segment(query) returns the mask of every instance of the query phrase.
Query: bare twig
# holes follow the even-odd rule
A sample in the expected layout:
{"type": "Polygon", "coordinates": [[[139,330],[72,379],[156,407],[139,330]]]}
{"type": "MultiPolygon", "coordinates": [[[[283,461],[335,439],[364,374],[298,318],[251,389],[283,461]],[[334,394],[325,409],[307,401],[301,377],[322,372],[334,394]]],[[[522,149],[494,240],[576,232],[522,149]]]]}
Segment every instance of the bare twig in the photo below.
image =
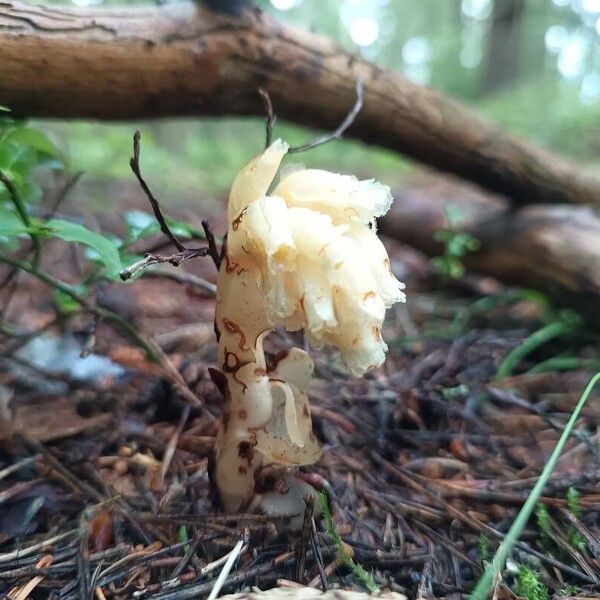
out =
{"type": "Polygon", "coordinates": [[[52,218],[55,215],[59,208],[62,203],[79,181],[83,175],[83,171],[79,171],[69,178],[62,188],[53,198],[47,218],[48,219],[52,218]]]}
{"type": "Polygon", "coordinates": [[[44,548],[55,544],[60,541],[74,536],[78,533],[78,529],[72,529],[64,532],[41,541],[41,542],[34,544],[25,548],[17,548],[16,550],[6,553],[0,555],[0,563],[5,563],[19,558],[23,558],[32,554],[44,548]]]}
{"type": "Polygon", "coordinates": [[[206,220],[202,220],[201,222],[203,229],[205,233],[208,244],[208,255],[210,255],[217,269],[220,269],[221,261],[221,253],[217,246],[214,235],[210,226],[209,222],[206,220]]]}
{"type": "Polygon", "coordinates": [[[189,417],[191,407],[190,403],[184,407],[177,428],[171,437],[164,453],[160,471],[160,485],[162,489],[164,481],[177,447],[179,440],[181,434],[189,417]]]}
{"type": "Polygon", "coordinates": [[[136,130],[134,134],[134,154],[130,161],[131,169],[136,176],[152,207],[155,216],[163,233],[175,246],[178,252],[169,256],[162,256],[149,253],[144,258],[120,273],[121,280],[126,280],[130,278],[137,272],[153,264],[169,263],[178,267],[182,262],[199,257],[210,256],[218,270],[221,260],[221,253],[218,248],[213,234],[207,221],[203,219],[202,224],[208,243],[208,247],[187,249],[171,230],[163,214],[158,201],[149,188],[141,173],[140,164],[140,131],[136,130]]]}
{"type": "Polygon", "coordinates": [[[208,597],[208,600],[213,600],[218,597],[219,593],[225,582],[235,562],[245,549],[245,539],[241,538],[236,544],[232,551],[227,555],[227,559],[208,597]]]}
{"type": "Polygon", "coordinates": [[[0,254],[0,262],[8,264],[32,275],[54,289],[58,290],[65,294],[91,313],[117,324],[129,334],[146,352],[152,360],[158,361],[155,349],[151,343],[126,320],[115,313],[105,308],[97,306],[81,295],[70,286],[46,273],[39,271],[32,264],[26,263],[0,254]]]}
{"type": "Polygon", "coordinates": [[[153,254],[148,254],[142,259],[120,272],[120,278],[124,281],[129,279],[139,272],[152,265],[168,263],[176,267],[188,260],[209,255],[210,251],[208,247],[194,249],[188,249],[184,248],[180,251],[169,256],[164,256],[153,254]]]}
{"type": "Polygon", "coordinates": [[[171,270],[168,267],[164,268],[156,267],[144,271],[143,277],[148,278],[163,278],[170,279],[180,284],[189,285],[199,289],[208,297],[214,297],[216,294],[216,285],[198,276],[188,272],[171,270]]]}
{"type": "Polygon", "coordinates": [[[96,315],[92,315],[90,325],[86,333],[85,341],[82,346],[81,352],[80,354],[81,358],[85,358],[94,352],[96,343],[96,333],[98,326],[101,321],[100,317],[96,315]]]}
{"type": "Polygon", "coordinates": [[[161,230],[171,241],[177,249],[181,252],[185,250],[184,246],[170,229],[162,213],[159,203],[147,185],[141,173],[139,161],[140,159],[140,142],[141,134],[139,130],[136,130],[133,137],[134,147],[134,154],[130,161],[130,166],[137,179],[145,193],[152,207],[155,216],[161,228],[161,230]]]}
{"type": "Polygon", "coordinates": [[[272,135],[277,116],[274,113],[272,103],[269,95],[267,91],[263,88],[259,88],[258,92],[262,98],[265,110],[266,135],[265,146],[267,148],[271,145],[272,139],[272,135]]]}
{"type": "Polygon", "coordinates": [[[296,153],[306,151],[317,147],[335,139],[339,139],[348,128],[352,125],[363,106],[364,90],[362,80],[358,79],[356,83],[356,102],[339,126],[332,132],[317,138],[306,144],[289,148],[288,153],[296,153]]]}
{"type": "Polygon", "coordinates": [[[15,268],[11,268],[2,282],[0,282],[0,290],[7,290],[5,302],[0,307],[0,319],[2,319],[7,313],[18,287],[19,275],[19,270],[15,268]]]}

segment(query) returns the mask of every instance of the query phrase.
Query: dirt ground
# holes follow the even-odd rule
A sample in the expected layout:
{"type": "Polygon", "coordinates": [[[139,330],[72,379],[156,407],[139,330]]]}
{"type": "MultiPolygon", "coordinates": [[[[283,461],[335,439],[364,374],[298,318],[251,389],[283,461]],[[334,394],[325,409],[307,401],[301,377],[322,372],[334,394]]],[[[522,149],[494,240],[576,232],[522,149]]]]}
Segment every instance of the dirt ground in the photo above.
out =
{"type": "MultiPolygon", "coordinates": [[[[361,581],[347,568],[321,519],[306,519],[302,532],[290,532],[285,520],[252,514],[224,515],[212,505],[207,469],[222,399],[207,373],[217,357],[212,324],[214,300],[192,283],[162,278],[96,286],[93,299],[156,340],[168,362],[154,365],[118,328],[104,321],[95,324],[89,314],[56,315],[52,295],[44,285],[23,274],[4,317],[18,328],[0,334],[0,592],[12,598],[135,598],[169,600],[207,597],[221,569],[223,557],[242,539],[243,549],[222,590],[226,592],[298,583],[326,588],[364,589],[361,581]],[[178,371],[198,402],[191,402],[179,392],[173,372],[178,371]],[[79,358],[78,347],[93,344],[93,362],[79,358]]],[[[557,343],[548,344],[519,364],[518,374],[500,382],[494,377],[503,358],[543,322],[540,306],[493,281],[470,274],[452,285],[441,285],[424,256],[390,241],[394,272],[407,283],[408,304],[391,310],[384,333],[391,349],[384,368],[357,380],[343,371],[333,351],[313,352],[317,369],[310,396],[315,431],[324,454],[317,464],[303,470],[302,476],[329,497],[336,529],[358,563],[371,572],[378,587],[406,594],[410,598],[463,598],[470,592],[533,486],[591,374],[585,371],[525,373],[565,349],[557,343]]],[[[555,597],[600,597],[600,402],[591,399],[544,493],[536,519],[531,519],[496,591],[498,598],[512,598],[517,569],[528,566],[555,597]]],[[[77,277],[82,260],[62,243],[51,243],[44,259],[44,268],[67,281],[77,277]]],[[[302,340],[278,331],[269,337],[271,352],[302,340]]],[[[186,267],[185,272],[215,280],[207,259],[186,267]]],[[[585,357],[587,340],[576,351],[585,357]]],[[[115,225],[115,216],[98,219],[115,225]]]]}

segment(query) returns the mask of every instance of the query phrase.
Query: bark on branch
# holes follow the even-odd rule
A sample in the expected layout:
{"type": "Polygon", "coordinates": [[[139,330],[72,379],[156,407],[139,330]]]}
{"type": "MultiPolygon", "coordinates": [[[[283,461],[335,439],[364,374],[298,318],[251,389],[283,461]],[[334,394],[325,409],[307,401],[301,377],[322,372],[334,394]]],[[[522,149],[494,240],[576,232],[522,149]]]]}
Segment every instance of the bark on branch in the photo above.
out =
{"type": "Polygon", "coordinates": [[[469,233],[480,241],[482,247],[477,251],[466,255],[463,262],[471,270],[491,275],[505,282],[546,291],[561,303],[582,312],[596,325],[600,324],[598,305],[600,301],[600,219],[592,208],[583,206],[549,205],[528,206],[514,212],[504,200],[484,196],[465,187],[445,184],[437,189],[430,187],[419,190],[406,190],[397,194],[393,207],[380,224],[380,232],[417,248],[431,256],[443,255],[443,245],[434,239],[435,232],[447,227],[446,210],[451,204],[464,219],[460,229],[469,233]]]}
{"type": "Polygon", "coordinates": [[[10,106],[17,115],[61,118],[135,119],[146,117],[190,115],[262,114],[263,108],[257,88],[268,89],[279,116],[299,123],[328,129],[338,124],[354,101],[355,81],[361,77],[365,86],[365,105],[348,135],[391,148],[420,161],[511,196],[517,203],[540,202],[600,203],[600,180],[559,158],[501,131],[462,105],[344,51],[319,35],[281,25],[263,14],[247,9],[237,16],[218,14],[196,4],[179,4],[156,7],[89,9],[36,6],[0,0],[0,104],[10,106]]]}

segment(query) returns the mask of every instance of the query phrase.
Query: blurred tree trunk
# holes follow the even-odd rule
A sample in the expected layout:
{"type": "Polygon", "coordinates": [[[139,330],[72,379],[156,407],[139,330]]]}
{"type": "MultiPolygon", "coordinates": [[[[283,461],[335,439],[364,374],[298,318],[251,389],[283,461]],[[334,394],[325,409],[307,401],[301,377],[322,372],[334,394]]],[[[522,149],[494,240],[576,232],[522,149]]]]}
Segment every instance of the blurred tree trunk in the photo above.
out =
{"type": "Polygon", "coordinates": [[[492,25],[489,37],[487,56],[487,62],[483,85],[483,93],[493,92],[510,84],[517,78],[519,67],[523,16],[525,5],[525,0],[494,0],[493,6],[492,25]]]}
{"type": "Polygon", "coordinates": [[[543,205],[526,207],[515,211],[501,198],[482,195],[469,187],[446,183],[442,185],[399,191],[390,212],[379,222],[379,229],[382,233],[419,249],[430,256],[443,256],[443,244],[435,238],[435,233],[448,227],[446,214],[450,205],[460,216],[462,221],[458,229],[467,232],[479,240],[481,246],[479,250],[465,254],[463,263],[471,270],[492,276],[504,282],[545,291],[564,305],[582,311],[595,325],[600,325],[598,306],[600,299],[600,219],[594,210],[585,206],[543,205]]]}
{"type": "Polygon", "coordinates": [[[159,6],[89,8],[36,6],[5,0],[0,3],[0,105],[8,105],[17,116],[73,118],[128,119],[191,115],[262,114],[264,110],[257,89],[267,88],[279,116],[298,123],[330,129],[338,125],[354,103],[356,80],[364,81],[364,106],[347,135],[402,152],[410,157],[508,195],[515,203],[544,202],[600,203],[600,180],[554,155],[506,133],[480,117],[474,110],[343,50],[322,36],[285,26],[241,2],[211,2],[220,12],[211,11],[205,4],[175,3],[159,6]]]}

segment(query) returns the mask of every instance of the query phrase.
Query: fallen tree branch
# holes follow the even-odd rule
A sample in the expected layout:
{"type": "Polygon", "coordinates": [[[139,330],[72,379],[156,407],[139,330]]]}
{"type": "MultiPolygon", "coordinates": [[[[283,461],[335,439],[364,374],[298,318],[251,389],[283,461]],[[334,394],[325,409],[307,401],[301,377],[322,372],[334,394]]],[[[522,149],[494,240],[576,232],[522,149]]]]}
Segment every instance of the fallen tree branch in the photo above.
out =
{"type": "Polygon", "coordinates": [[[477,238],[481,245],[479,250],[465,255],[463,262],[470,269],[517,285],[544,290],[561,303],[581,311],[592,322],[600,325],[600,318],[597,308],[600,301],[600,219],[594,210],[586,206],[547,205],[529,206],[516,211],[510,209],[505,201],[478,193],[467,187],[446,184],[442,186],[406,190],[397,194],[393,207],[380,224],[380,232],[417,248],[432,257],[443,254],[443,244],[435,239],[434,234],[447,226],[446,215],[449,206],[453,206],[464,219],[459,229],[477,238]]]}
{"type": "Polygon", "coordinates": [[[0,105],[9,105],[16,115],[42,117],[119,119],[187,115],[263,114],[258,88],[267,91],[279,116],[298,123],[330,129],[337,125],[355,101],[355,81],[364,83],[364,106],[347,135],[399,151],[412,158],[510,196],[517,203],[540,202],[600,203],[600,180],[573,167],[568,162],[501,131],[464,106],[426,88],[415,85],[396,72],[387,71],[359,57],[346,52],[319,35],[282,25],[256,10],[244,9],[237,15],[216,13],[202,5],[179,3],[161,6],[90,8],[36,6],[0,0],[0,105]]]}

